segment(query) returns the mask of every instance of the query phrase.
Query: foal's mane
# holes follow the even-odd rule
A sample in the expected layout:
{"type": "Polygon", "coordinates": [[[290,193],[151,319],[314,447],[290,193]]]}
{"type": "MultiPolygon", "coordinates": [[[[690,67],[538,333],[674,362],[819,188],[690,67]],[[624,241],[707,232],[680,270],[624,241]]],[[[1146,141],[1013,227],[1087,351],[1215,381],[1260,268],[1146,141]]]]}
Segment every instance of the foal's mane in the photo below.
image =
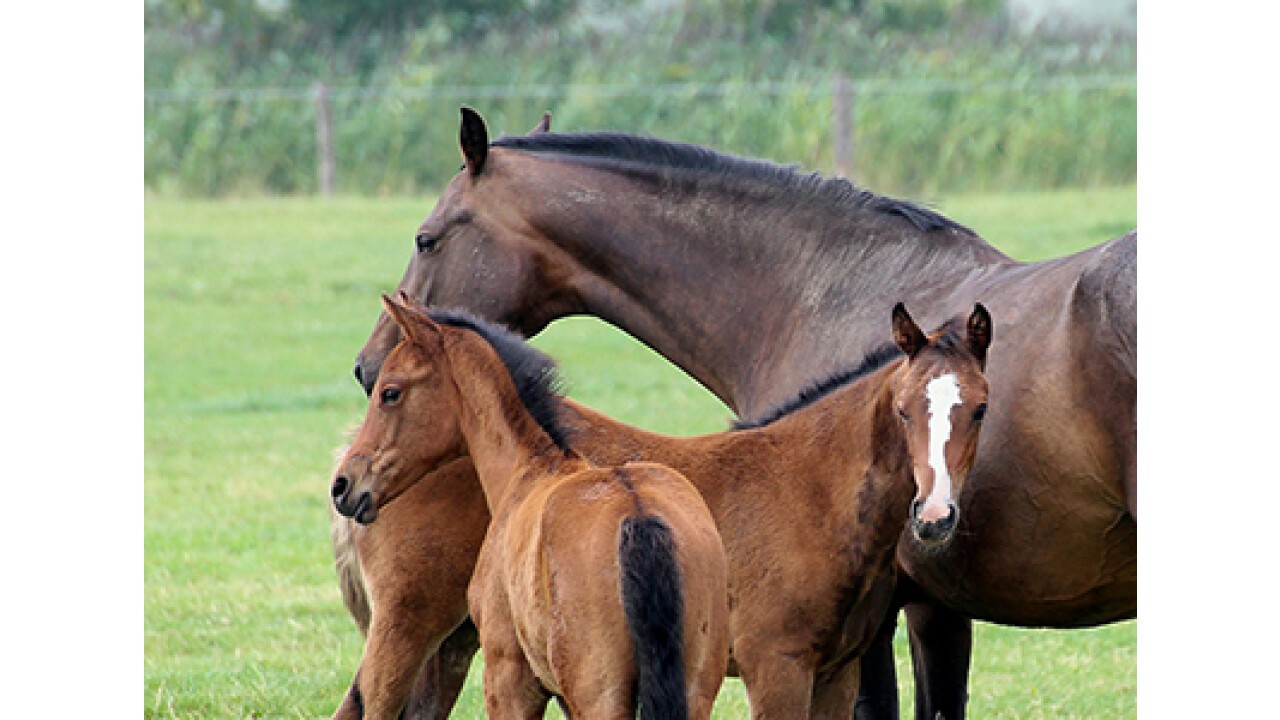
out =
{"type": "MultiPolygon", "coordinates": [[[[795,397],[772,408],[756,419],[737,419],[731,429],[742,430],[763,427],[812,404],[824,397],[865,377],[887,365],[904,354],[894,343],[886,343],[868,352],[859,364],[837,372],[805,388],[795,397]]],[[[965,322],[963,318],[956,317],[946,321],[939,328],[929,335],[931,350],[952,357],[969,351],[964,339],[965,322]]]]}
{"type": "Polygon", "coordinates": [[[732,430],[743,430],[764,427],[784,417],[811,405],[826,396],[861,379],[882,368],[903,355],[902,351],[893,343],[887,343],[870,351],[858,364],[836,372],[829,376],[802,389],[798,395],[791,399],[770,409],[758,418],[752,419],[737,419],[732,426],[732,430]]]}
{"type": "Polygon", "coordinates": [[[531,152],[566,156],[573,159],[607,165],[619,171],[633,173],[646,169],[657,172],[676,170],[691,172],[698,179],[720,178],[742,186],[757,183],[769,187],[769,198],[778,198],[780,203],[792,206],[811,203],[865,210],[899,216],[909,221],[922,232],[951,228],[973,234],[968,228],[932,210],[908,201],[886,197],[855,186],[843,177],[826,178],[817,173],[802,173],[796,167],[722,153],[701,146],[616,132],[560,133],[547,132],[524,136],[505,136],[493,141],[492,146],[531,152]]]}
{"type": "Polygon", "coordinates": [[[482,319],[462,309],[450,308],[431,308],[427,314],[437,323],[474,332],[492,346],[506,368],[517,390],[519,398],[524,407],[557,447],[563,450],[570,449],[570,429],[561,422],[562,407],[561,382],[557,367],[551,358],[527,343],[523,338],[503,326],[482,319]]]}

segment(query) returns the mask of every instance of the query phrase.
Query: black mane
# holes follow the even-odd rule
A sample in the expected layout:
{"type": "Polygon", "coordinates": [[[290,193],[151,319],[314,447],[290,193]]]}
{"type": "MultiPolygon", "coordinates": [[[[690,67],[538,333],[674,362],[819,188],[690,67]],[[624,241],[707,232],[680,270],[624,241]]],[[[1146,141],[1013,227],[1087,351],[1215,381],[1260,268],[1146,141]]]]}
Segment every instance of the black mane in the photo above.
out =
{"type": "MultiPolygon", "coordinates": [[[[732,426],[735,431],[763,427],[805,407],[841,388],[849,385],[887,365],[905,354],[894,343],[886,343],[869,352],[858,365],[835,373],[825,379],[806,387],[794,398],[769,410],[757,419],[737,419],[732,426]]],[[[965,340],[966,320],[958,316],[946,321],[929,335],[932,352],[939,352],[949,357],[971,352],[965,340]]]]}
{"type": "Polygon", "coordinates": [[[557,367],[551,358],[527,343],[523,338],[502,326],[482,319],[462,309],[446,308],[432,308],[427,313],[435,322],[472,331],[487,341],[495,350],[512,378],[521,401],[525,408],[558,448],[565,450],[570,449],[570,429],[561,422],[562,404],[561,383],[557,367]]]}
{"type": "Polygon", "coordinates": [[[524,136],[505,136],[493,141],[492,146],[537,153],[565,155],[581,161],[608,163],[623,171],[650,168],[688,171],[702,178],[723,177],[745,182],[764,182],[773,194],[787,195],[797,204],[806,200],[880,212],[905,218],[922,232],[950,228],[973,234],[971,230],[933,210],[908,201],[885,197],[855,186],[844,178],[826,178],[817,173],[802,173],[794,167],[721,153],[701,146],[621,133],[547,133],[524,136]]]}
{"type": "Polygon", "coordinates": [[[858,365],[837,372],[826,378],[803,389],[797,396],[786,402],[771,409],[757,419],[739,419],[734,422],[732,428],[736,430],[759,428],[770,424],[813,403],[839,389],[847,386],[885,366],[904,354],[894,343],[887,343],[868,353],[858,365]]]}

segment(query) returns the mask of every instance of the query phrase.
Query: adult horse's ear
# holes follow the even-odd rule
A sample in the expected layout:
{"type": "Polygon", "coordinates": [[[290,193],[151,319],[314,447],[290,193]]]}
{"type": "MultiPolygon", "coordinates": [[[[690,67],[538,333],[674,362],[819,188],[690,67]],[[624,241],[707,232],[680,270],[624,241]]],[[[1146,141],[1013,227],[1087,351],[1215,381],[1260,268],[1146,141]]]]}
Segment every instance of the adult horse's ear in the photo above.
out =
{"type": "Polygon", "coordinates": [[[461,108],[460,146],[467,168],[473,176],[480,174],[483,169],[487,156],[489,144],[486,126],[482,118],[474,109],[465,106],[461,108]]]}
{"type": "Polygon", "coordinates": [[[550,131],[551,113],[548,111],[543,113],[542,117],[538,123],[527,135],[534,135],[550,131]]]}
{"type": "Polygon", "coordinates": [[[985,365],[986,353],[991,341],[992,333],[992,323],[990,315],[986,308],[980,303],[976,303],[974,309],[967,322],[967,342],[971,352],[979,361],[985,365]]]}
{"type": "Polygon", "coordinates": [[[894,341],[903,352],[912,357],[927,344],[927,338],[906,310],[904,304],[900,302],[894,306],[892,313],[892,320],[894,341]]]}

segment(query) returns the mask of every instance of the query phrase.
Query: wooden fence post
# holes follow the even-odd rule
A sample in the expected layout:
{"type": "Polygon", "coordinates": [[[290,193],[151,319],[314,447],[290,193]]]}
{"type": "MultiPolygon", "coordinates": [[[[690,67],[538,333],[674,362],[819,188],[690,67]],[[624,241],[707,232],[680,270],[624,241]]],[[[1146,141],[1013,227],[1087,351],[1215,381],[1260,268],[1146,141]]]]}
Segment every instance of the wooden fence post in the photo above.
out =
{"type": "Polygon", "coordinates": [[[835,80],[833,97],[834,111],[834,143],[836,171],[838,175],[854,181],[853,114],[854,95],[852,82],[845,75],[839,75],[835,80]]]}
{"type": "Polygon", "coordinates": [[[329,197],[333,195],[335,168],[331,110],[326,85],[318,82],[314,87],[317,157],[317,174],[319,191],[323,197],[329,197]]]}

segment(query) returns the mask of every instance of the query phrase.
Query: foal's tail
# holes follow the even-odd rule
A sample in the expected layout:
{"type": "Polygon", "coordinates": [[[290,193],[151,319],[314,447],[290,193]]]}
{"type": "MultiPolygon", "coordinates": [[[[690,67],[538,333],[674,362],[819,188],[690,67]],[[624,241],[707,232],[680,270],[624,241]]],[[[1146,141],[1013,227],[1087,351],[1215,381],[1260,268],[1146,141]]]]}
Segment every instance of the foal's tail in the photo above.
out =
{"type": "Polygon", "coordinates": [[[624,518],[621,528],[619,547],[622,599],[628,627],[633,643],[638,674],[637,698],[641,720],[664,720],[688,717],[682,637],[684,607],[680,572],[677,566],[671,528],[661,519],[654,516],[624,518]]]}

